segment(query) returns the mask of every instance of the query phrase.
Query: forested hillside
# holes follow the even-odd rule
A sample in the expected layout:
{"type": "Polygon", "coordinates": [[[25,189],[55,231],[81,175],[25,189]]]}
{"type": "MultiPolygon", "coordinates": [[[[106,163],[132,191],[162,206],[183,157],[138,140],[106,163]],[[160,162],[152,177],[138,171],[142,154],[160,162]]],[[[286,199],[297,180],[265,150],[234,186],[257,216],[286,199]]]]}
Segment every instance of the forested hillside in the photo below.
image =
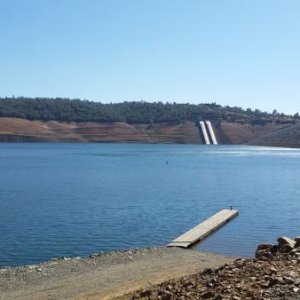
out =
{"type": "Polygon", "coordinates": [[[31,120],[41,120],[46,121],[51,120],[71,122],[72,121],[85,122],[89,121],[102,122],[126,122],[130,124],[138,124],[170,122],[195,121],[199,119],[208,119],[216,121],[223,121],[234,122],[243,124],[247,123],[261,125],[273,122],[280,124],[294,123],[300,119],[298,113],[292,116],[281,114],[275,110],[271,113],[263,112],[259,110],[244,109],[237,107],[220,106],[214,103],[210,104],[191,104],[163,103],[159,102],[151,103],[142,101],[138,102],[133,102],[113,103],[105,104],[98,102],[65,99],[59,98],[21,98],[0,98],[0,117],[10,117],[21,118],[31,120]]]}

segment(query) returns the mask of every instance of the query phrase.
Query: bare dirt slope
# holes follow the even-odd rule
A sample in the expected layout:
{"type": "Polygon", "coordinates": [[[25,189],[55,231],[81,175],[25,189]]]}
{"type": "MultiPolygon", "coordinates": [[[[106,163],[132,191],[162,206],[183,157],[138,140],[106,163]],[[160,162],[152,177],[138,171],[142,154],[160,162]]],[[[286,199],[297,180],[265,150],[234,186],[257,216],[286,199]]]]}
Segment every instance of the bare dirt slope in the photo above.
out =
{"type": "MultiPolygon", "coordinates": [[[[248,144],[255,140],[259,139],[263,137],[279,130],[283,129],[286,125],[279,124],[274,124],[272,123],[264,125],[257,125],[245,124],[235,123],[223,122],[216,128],[218,139],[221,143],[228,144],[248,144]]],[[[288,127],[291,125],[287,125],[288,127]]]]}
{"type": "MultiPolygon", "coordinates": [[[[0,117],[0,142],[78,142],[82,143],[89,142],[119,142],[164,143],[201,144],[201,137],[198,128],[194,122],[168,123],[140,124],[130,124],[123,122],[104,123],[94,122],[72,122],[42,121],[0,117]]],[[[256,125],[225,122],[213,122],[213,124],[219,144],[248,144],[266,146],[300,147],[300,125],[270,123],[265,125],[256,125]]]]}
{"type": "Polygon", "coordinates": [[[255,145],[272,146],[277,146],[279,145],[283,147],[298,148],[300,148],[300,125],[298,124],[293,126],[279,130],[276,131],[262,137],[256,139],[251,142],[251,143],[255,145]]]}
{"type": "Polygon", "coordinates": [[[124,122],[105,123],[93,122],[77,122],[39,121],[33,121],[15,118],[0,118],[0,141],[5,142],[131,142],[166,143],[200,143],[199,131],[193,122],[173,123],[145,124],[128,124],[124,122]]]}
{"type": "Polygon", "coordinates": [[[157,284],[171,278],[177,278],[181,276],[195,273],[209,267],[214,268],[233,261],[233,258],[225,257],[218,255],[190,250],[185,250],[174,248],[152,248],[120,252],[114,252],[105,254],[95,255],[86,259],[75,259],[54,261],[34,266],[21,267],[12,269],[0,270],[0,300],[6,300],[65,299],[108,299],[126,294],[135,290],[157,284]]]}

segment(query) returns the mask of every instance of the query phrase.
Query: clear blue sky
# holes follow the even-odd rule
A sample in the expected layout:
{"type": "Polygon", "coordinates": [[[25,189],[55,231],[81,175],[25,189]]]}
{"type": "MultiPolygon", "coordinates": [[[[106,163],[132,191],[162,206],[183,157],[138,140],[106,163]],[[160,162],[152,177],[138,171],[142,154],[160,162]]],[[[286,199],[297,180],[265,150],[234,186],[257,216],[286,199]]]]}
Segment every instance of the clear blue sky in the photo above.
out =
{"type": "Polygon", "coordinates": [[[300,0],[121,0],[0,0],[0,96],[38,96],[79,98],[105,102],[126,101],[132,100],[189,102],[194,103],[209,102],[255,108],[270,111],[274,109],[292,114],[300,110],[300,0]]]}

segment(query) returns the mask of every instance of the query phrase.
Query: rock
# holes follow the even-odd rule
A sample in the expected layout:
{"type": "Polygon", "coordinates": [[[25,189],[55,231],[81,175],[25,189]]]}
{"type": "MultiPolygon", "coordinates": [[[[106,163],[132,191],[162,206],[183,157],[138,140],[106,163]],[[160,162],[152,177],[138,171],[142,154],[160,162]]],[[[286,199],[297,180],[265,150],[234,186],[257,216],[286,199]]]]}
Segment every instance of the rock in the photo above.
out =
{"type": "Polygon", "coordinates": [[[272,244],[261,244],[259,245],[258,245],[257,249],[258,251],[262,250],[266,250],[270,251],[273,246],[272,244]]]}
{"type": "Polygon", "coordinates": [[[298,275],[298,273],[294,271],[292,271],[288,273],[288,276],[294,278],[296,278],[298,275]]]}
{"type": "Polygon", "coordinates": [[[295,285],[300,287],[300,278],[295,279],[294,285],[295,283],[295,285]]]}
{"type": "Polygon", "coordinates": [[[212,292],[211,291],[207,292],[206,292],[201,295],[201,298],[206,299],[212,298],[216,295],[212,292]]]}
{"type": "Polygon", "coordinates": [[[0,269],[0,273],[3,273],[9,270],[10,269],[4,268],[2,269],[0,269]]]}
{"type": "Polygon", "coordinates": [[[213,273],[213,270],[211,268],[207,268],[203,271],[203,275],[209,275],[213,273]]]}
{"type": "Polygon", "coordinates": [[[66,258],[68,257],[60,256],[62,257],[57,257],[50,259],[53,261],[70,260],[72,258],[66,258]]]}
{"type": "Polygon", "coordinates": [[[36,269],[38,266],[36,265],[29,265],[26,267],[30,270],[36,269]]]}
{"type": "Polygon", "coordinates": [[[217,269],[206,269],[202,272],[194,275],[184,277],[166,282],[153,288],[143,297],[141,293],[137,294],[134,299],[145,299],[149,300],[160,299],[178,300],[185,299],[189,300],[208,299],[220,300],[231,299],[235,300],[252,299],[268,300],[275,299],[300,299],[300,258],[298,255],[300,252],[300,247],[296,247],[296,241],[285,237],[278,238],[278,245],[263,244],[258,246],[256,252],[256,259],[238,259],[231,264],[225,265],[217,269]]]}
{"type": "Polygon", "coordinates": [[[95,258],[103,255],[105,253],[101,251],[100,252],[94,253],[89,256],[91,258],[95,258]]]}
{"type": "Polygon", "coordinates": [[[172,294],[171,294],[167,292],[166,293],[162,295],[160,299],[163,300],[170,300],[172,298],[172,294]]]}
{"type": "Polygon", "coordinates": [[[144,291],[140,293],[140,296],[143,297],[147,297],[151,295],[151,291],[144,291]]]}
{"type": "Polygon", "coordinates": [[[280,237],[277,239],[278,243],[278,247],[279,251],[280,251],[285,253],[290,251],[295,248],[296,243],[295,241],[287,237],[280,237]]]}
{"type": "Polygon", "coordinates": [[[270,251],[271,251],[272,254],[275,254],[278,250],[278,245],[273,245],[270,251]]]}
{"type": "Polygon", "coordinates": [[[262,244],[257,247],[255,255],[256,258],[262,260],[272,258],[272,252],[271,252],[273,245],[269,244],[262,244]]]}
{"type": "Polygon", "coordinates": [[[287,276],[283,276],[283,281],[287,284],[293,284],[295,282],[294,278],[287,276]]]}
{"type": "Polygon", "coordinates": [[[295,247],[296,247],[300,246],[300,236],[298,236],[294,239],[295,243],[295,247]]]}
{"type": "Polygon", "coordinates": [[[284,277],[277,277],[273,280],[275,280],[279,283],[281,284],[285,284],[285,282],[283,278],[284,277]]]}
{"type": "Polygon", "coordinates": [[[58,257],[53,257],[55,258],[51,258],[51,261],[55,262],[60,260],[60,258],[58,257]]]}
{"type": "MultiPolygon", "coordinates": [[[[269,286],[271,287],[281,282],[277,279],[279,278],[271,278],[269,282],[269,286]]],[[[282,278],[282,283],[284,283],[283,280],[282,278]]]]}

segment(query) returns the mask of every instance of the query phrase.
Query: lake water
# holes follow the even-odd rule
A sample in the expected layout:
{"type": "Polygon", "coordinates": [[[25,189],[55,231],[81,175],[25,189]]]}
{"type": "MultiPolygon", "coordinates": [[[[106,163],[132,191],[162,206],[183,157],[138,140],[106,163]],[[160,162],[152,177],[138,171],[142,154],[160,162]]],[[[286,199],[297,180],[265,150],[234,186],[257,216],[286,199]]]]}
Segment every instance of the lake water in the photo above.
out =
{"type": "Polygon", "coordinates": [[[1,143],[0,151],[0,267],[35,263],[59,256],[85,256],[94,252],[163,245],[221,209],[233,206],[240,210],[239,216],[198,246],[200,250],[232,255],[253,256],[257,244],[264,242],[274,242],[279,235],[286,235],[292,237],[300,234],[300,150],[241,146],[165,145],[119,144],[11,144],[1,143]]]}

